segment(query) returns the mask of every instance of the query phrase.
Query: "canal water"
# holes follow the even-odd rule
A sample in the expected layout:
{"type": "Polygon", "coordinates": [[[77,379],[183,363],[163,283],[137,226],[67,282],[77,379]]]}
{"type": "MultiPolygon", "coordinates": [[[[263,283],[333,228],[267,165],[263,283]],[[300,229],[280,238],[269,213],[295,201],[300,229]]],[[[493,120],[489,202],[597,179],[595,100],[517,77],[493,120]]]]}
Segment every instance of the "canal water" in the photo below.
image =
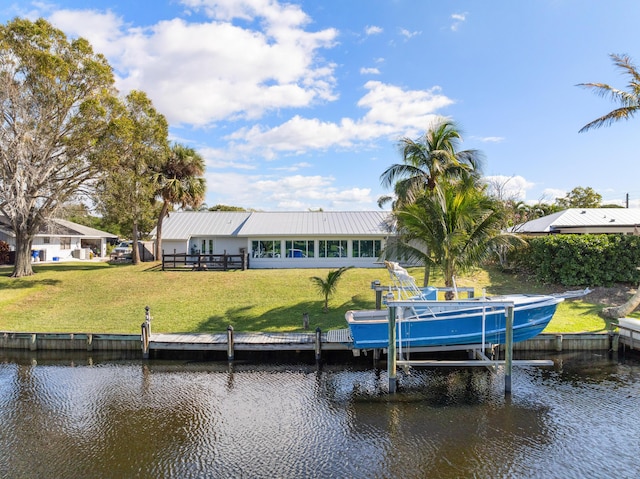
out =
{"type": "Polygon", "coordinates": [[[610,358],[605,354],[581,353],[553,356],[555,367],[514,367],[512,395],[505,398],[503,371],[493,374],[485,369],[417,369],[399,376],[399,393],[389,396],[386,371],[373,369],[370,364],[324,364],[321,368],[305,363],[262,364],[258,362],[141,361],[106,358],[95,355],[69,355],[53,360],[34,353],[0,351],[0,478],[552,478],[640,478],[640,362],[631,358],[610,358]]]}

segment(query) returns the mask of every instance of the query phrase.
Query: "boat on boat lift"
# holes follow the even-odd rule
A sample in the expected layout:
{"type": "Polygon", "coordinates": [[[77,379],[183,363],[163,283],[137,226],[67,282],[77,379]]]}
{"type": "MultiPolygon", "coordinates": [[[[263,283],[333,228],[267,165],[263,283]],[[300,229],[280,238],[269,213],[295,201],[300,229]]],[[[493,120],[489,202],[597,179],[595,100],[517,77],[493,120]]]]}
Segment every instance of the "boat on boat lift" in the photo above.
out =
{"type": "MultiPolygon", "coordinates": [[[[393,283],[388,301],[393,301],[396,318],[396,338],[398,347],[431,347],[488,344],[504,344],[506,340],[506,307],[513,304],[513,342],[520,342],[534,337],[544,330],[556,312],[557,305],[566,298],[588,294],[588,290],[547,295],[525,294],[511,294],[479,297],[446,301],[438,300],[438,287],[419,288],[409,273],[395,262],[385,262],[393,283]]],[[[389,344],[389,310],[350,310],[345,314],[354,348],[359,349],[387,348],[389,344]]]]}

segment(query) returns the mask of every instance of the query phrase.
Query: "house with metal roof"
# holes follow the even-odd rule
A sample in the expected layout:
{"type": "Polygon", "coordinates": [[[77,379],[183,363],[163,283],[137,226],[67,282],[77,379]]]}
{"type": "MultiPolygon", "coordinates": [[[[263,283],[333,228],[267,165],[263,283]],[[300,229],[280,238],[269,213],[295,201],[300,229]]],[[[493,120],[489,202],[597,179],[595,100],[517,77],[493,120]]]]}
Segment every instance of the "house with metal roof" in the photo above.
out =
{"type": "Polygon", "coordinates": [[[173,212],[163,221],[162,248],[164,254],[204,254],[215,255],[248,253],[250,268],[309,268],[350,266],[371,267],[379,265],[378,258],[392,232],[390,226],[390,213],[381,211],[317,212],[173,212]]]}
{"type": "MultiPolygon", "coordinates": [[[[34,261],[46,261],[74,259],[89,259],[92,255],[105,258],[107,254],[107,243],[117,241],[117,235],[102,231],[62,219],[52,219],[35,235],[32,247],[32,254],[34,261]]],[[[12,230],[8,218],[0,215],[0,240],[7,242],[11,250],[15,250],[15,235],[12,230]]]]}
{"type": "Polygon", "coordinates": [[[510,231],[515,233],[533,235],[566,234],[639,234],[640,222],[640,208],[571,208],[512,227],[510,231]]]}

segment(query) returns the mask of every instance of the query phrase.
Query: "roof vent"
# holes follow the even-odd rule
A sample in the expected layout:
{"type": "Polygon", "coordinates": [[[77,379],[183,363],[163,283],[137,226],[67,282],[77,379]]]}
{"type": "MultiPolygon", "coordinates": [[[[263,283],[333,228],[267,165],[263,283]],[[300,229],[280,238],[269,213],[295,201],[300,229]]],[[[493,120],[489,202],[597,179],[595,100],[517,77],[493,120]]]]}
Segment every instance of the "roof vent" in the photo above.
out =
{"type": "Polygon", "coordinates": [[[586,212],[587,211],[583,210],[579,213],[582,214],[586,214],[586,212]]]}

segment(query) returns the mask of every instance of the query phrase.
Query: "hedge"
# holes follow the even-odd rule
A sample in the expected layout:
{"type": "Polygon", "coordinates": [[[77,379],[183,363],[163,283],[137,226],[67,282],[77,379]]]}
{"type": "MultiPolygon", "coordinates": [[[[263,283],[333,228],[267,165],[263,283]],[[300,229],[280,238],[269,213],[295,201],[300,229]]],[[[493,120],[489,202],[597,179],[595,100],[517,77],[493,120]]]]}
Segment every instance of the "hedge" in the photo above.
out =
{"type": "Polygon", "coordinates": [[[640,283],[640,236],[615,234],[575,234],[573,235],[556,235],[526,238],[528,245],[519,249],[515,254],[515,260],[519,269],[525,269],[534,275],[540,282],[570,286],[610,286],[616,283],[640,283]]]}

